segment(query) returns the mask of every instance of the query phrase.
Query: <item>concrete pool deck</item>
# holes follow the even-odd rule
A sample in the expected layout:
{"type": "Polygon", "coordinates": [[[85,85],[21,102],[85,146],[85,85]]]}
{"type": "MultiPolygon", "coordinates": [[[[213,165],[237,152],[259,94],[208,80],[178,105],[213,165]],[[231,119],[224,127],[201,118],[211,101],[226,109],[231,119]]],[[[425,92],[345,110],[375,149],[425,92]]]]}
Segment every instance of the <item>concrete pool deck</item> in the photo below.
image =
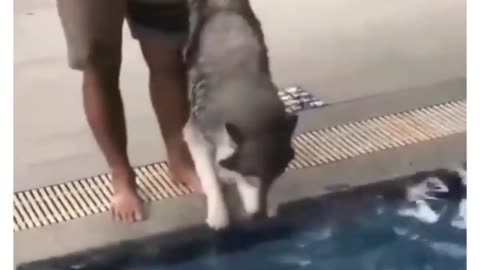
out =
{"type": "MultiPolygon", "coordinates": [[[[441,138],[376,152],[341,161],[304,169],[289,171],[276,183],[270,197],[270,206],[273,211],[282,204],[327,193],[335,186],[356,186],[370,183],[423,170],[454,166],[465,160],[466,150],[465,132],[441,138]]],[[[88,216],[59,224],[16,232],[15,236],[15,265],[28,262],[65,255],[129,240],[164,234],[203,224],[205,210],[202,196],[190,195],[151,203],[149,207],[149,219],[142,223],[130,225],[117,224],[111,221],[108,213],[88,216]]],[[[452,101],[465,99],[465,81],[460,79],[420,89],[412,89],[408,91],[400,91],[333,105],[324,108],[302,112],[298,133],[314,130],[346,123],[452,101]]]]}

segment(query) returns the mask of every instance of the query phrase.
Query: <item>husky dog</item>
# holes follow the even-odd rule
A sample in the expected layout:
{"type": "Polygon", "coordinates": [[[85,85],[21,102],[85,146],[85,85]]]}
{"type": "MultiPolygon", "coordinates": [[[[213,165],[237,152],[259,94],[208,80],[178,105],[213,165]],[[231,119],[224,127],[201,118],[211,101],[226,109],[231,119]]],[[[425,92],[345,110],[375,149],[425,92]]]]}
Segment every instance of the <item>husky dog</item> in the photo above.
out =
{"type": "Polygon", "coordinates": [[[207,199],[207,215],[206,222],[212,229],[223,229],[229,225],[230,219],[221,184],[230,183],[236,184],[246,213],[250,216],[265,214],[266,208],[266,196],[273,181],[284,172],[288,164],[294,157],[291,139],[297,123],[297,116],[286,112],[285,107],[277,93],[277,89],[272,81],[266,47],[260,24],[251,8],[248,0],[190,0],[190,30],[189,41],[184,52],[188,70],[190,109],[189,119],[184,129],[184,137],[190,150],[207,199]]]}

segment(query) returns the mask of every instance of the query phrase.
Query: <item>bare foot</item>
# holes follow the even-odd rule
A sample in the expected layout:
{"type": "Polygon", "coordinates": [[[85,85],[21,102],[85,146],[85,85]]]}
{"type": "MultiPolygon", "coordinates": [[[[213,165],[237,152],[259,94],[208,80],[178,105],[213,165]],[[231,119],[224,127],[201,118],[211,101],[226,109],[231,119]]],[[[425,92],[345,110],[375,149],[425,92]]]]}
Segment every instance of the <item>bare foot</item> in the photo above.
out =
{"type": "Polygon", "coordinates": [[[121,222],[127,223],[131,223],[141,221],[144,219],[143,204],[141,199],[138,195],[136,191],[135,181],[135,177],[133,172],[123,173],[114,172],[112,175],[112,180],[114,193],[111,199],[111,209],[114,220],[121,222]]]}
{"type": "Polygon", "coordinates": [[[203,193],[202,187],[196,172],[195,167],[187,147],[186,143],[182,141],[174,142],[169,143],[168,148],[169,149],[168,154],[170,174],[175,182],[187,185],[193,192],[203,193]]]}

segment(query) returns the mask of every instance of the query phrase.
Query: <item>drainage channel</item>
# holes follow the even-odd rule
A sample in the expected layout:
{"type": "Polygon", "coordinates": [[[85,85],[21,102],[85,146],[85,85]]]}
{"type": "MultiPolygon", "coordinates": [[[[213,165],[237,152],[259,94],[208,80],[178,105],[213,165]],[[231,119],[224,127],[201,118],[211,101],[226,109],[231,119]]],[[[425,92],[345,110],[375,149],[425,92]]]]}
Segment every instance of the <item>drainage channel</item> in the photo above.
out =
{"type": "MultiPolygon", "coordinates": [[[[325,129],[309,131],[298,135],[294,139],[296,157],[289,165],[289,170],[302,169],[344,160],[371,153],[404,146],[465,132],[466,128],[466,100],[460,100],[412,110],[334,126],[325,129]]],[[[109,198],[112,193],[109,174],[104,174],[93,177],[85,178],[56,185],[27,190],[14,193],[14,232],[42,227],[104,212],[109,210],[109,198]]],[[[135,168],[136,178],[140,195],[146,202],[158,201],[190,194],[193,192],[185,186],[176,183],[169,177],[167,163],[161,162],[135,168]]],[[[289,107],[291,111],[322,106],[322,102],[318,100],[314,102],[307,100],[308,105],[292,102],[296,107],[289,107]]],[[[290,100],[287,92],[285,100],[290,100]]],[[[298,95],[306,97],[305,92],[298,95]]]]}

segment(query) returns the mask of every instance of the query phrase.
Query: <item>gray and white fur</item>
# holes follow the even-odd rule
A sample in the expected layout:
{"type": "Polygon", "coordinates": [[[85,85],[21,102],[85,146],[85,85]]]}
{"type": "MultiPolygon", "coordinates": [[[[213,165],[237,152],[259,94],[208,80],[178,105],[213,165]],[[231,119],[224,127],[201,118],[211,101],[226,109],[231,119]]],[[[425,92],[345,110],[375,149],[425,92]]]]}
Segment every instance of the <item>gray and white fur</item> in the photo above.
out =
{"type": "Polygon", "coordinates": [[[278,96],[276,87],[272,80],[269,68],[268,54],[260,24],[251,8],[248,0],[190,0],[190,36],[185,51],[185,59],[188,67],[189,95],[191,106],[189,119],[184,129],[184,136],[192,155],[193,160],[207,198],[207,224],[214,229],[225,229],[230,223],[228,209],[222,188],[223,183],[236,183],[246,213],[252,216],[266,213],[266,196],[273,181],[284,172],[288,164],[294,157],[294,151],[290,141],[297,123],[297,116],[286,112],[285,107],[278,96]]]}

